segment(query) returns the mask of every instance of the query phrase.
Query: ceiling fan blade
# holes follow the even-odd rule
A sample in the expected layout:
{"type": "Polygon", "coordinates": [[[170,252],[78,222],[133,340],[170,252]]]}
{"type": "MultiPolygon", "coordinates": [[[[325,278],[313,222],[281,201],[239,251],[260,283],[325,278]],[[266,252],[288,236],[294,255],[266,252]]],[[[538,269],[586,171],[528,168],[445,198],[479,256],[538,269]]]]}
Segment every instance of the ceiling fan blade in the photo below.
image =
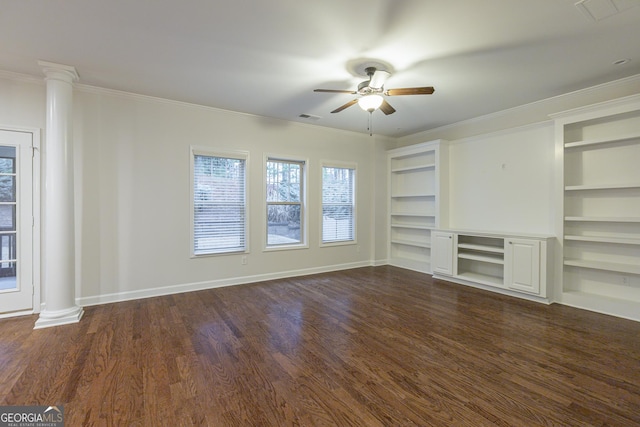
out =
{"type": "Polygon", "coordinates": [[[417,87],[415,88],[408,88],[390,89],[385,91],[384,94],[389,96],[410,95],[427,95],[431,94],[436,90],[432,87],[417,87]]]}
{"type": "Polygon", "coordinates": [[[358,92],[347,90],[341,90],[323,89],[314,89],[314,92],[321,92],[336,93],[340,93],[355,94],[358,92]]]}
{"type": "Polygon", "coordinates": [[[357,103],[358,101],[357,97],[356,99],[354,99],[332,111],[330,112],[332,113],[336,113],[340,112],[349,107],[357,103]]]}
{"type": "Polygon", "coordinates": [[[385,100],[383,100],[382,103],[379,108],[385,115],[389,115],[394,113],[396,110],[385,100]]]}
{"type": "Polygon", "coordinates": [[[388,78],[389,78],[390,74],[389,72],[382,70],[376,70],[372,77],[371,78],[369,83],[369,87],[373,89],[381,89],[388,78]]]}

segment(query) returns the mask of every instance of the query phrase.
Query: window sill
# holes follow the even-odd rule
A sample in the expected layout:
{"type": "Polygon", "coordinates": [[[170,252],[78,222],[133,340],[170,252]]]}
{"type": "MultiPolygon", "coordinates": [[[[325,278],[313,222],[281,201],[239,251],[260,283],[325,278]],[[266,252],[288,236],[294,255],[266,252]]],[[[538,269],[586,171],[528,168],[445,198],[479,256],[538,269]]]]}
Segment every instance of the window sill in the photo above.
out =
{"type": "Polygon", "coordinates": [[[347,240],[349,241],[344,241],[326,242],[322,242],[320,243],[320,247],[325,248],[331,247],[342,246],[357,245],[357,241],[355,240],[347,240]]]}
{"type": "Polygon", "coordinates": [[[289,250],[308,249],[310,245],[306,244],[297,244],[295,245],[286,245],[270,246],[263,248],[263,252],[269,252],[282,251],[289,250]]]}
{"type": "Polygon", "coordinates": [[[197,259],[223,256],[246,255],[250,253],[249,250],[238,250],[240,251],[226,252],[218,252],[198,254],[191,254],[190,259],[197,259]]]}

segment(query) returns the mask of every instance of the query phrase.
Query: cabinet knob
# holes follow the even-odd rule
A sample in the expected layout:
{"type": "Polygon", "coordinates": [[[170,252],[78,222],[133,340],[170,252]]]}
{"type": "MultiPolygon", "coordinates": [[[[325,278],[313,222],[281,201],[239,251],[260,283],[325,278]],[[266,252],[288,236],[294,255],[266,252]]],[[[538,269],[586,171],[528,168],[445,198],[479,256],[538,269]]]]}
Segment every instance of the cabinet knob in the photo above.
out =
{"type": "Polygon", "coordinates": [[[508,244],[512,244],[512,241],[508,241],[508,244]]]}

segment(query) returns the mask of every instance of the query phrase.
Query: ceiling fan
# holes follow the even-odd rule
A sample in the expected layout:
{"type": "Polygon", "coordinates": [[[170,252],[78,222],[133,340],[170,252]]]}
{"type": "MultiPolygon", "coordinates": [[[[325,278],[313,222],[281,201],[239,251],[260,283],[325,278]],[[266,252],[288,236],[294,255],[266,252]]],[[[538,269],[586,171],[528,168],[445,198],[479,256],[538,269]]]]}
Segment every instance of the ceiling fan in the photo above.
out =
{"type": "Polygon", "coordinates": [[[391,74],[387,71],[381,70],[374,67],[368,67],[364,70],[370,79],[359,83],[357,91],[344,90],[322,89],[315,89],[314,92],[344,93],[361,96],[352,100],[330,112],[337,113],[357,103],[362,109],[371,113],[379,108],[385,115],[393,114],[396,110],[384,99],[382,95],[388,96],[411,95],[431,95],[434,91],[434,87],[428,87],[403,88],[395,89],[384,89],[384,84],[391,74]]]}

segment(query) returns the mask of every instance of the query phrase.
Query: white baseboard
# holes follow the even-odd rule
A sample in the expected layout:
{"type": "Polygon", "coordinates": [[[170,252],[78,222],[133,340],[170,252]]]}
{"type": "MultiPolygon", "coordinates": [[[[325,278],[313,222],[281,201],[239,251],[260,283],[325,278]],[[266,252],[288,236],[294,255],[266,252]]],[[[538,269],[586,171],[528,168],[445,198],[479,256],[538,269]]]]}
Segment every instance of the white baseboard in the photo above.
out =
{"type": "Polygon", "coordinates": [[[463,279],[464,278],[442,275],[435,273],[432,277],[436,280],[446,281],[475,288],[508,296],[527,300],[548,305],[552,304],[549,299],[533,295],[530,295],[522,292],[512,291],[508,289],[496,287],[463,279]]]}
{"type": "Polygon", "coordinates": [[[376,264],[372,261],[360,262],[286,271],[281,272],[231,278],[174,285],[133,291],[129,291],[85,297],[76,298],[76,304],[82,307],[154,297],[223,287],[253,283],[277,279],[300,276],[372,266],[376,264]]]}
{"type": "Polygon", "coordinates": [[[20,311],[4,313],[0,314],[0,319],[10,318],[15,317],[29,315],[36,313],[32,310],[26,310],[24,311],[20,311]]]}

